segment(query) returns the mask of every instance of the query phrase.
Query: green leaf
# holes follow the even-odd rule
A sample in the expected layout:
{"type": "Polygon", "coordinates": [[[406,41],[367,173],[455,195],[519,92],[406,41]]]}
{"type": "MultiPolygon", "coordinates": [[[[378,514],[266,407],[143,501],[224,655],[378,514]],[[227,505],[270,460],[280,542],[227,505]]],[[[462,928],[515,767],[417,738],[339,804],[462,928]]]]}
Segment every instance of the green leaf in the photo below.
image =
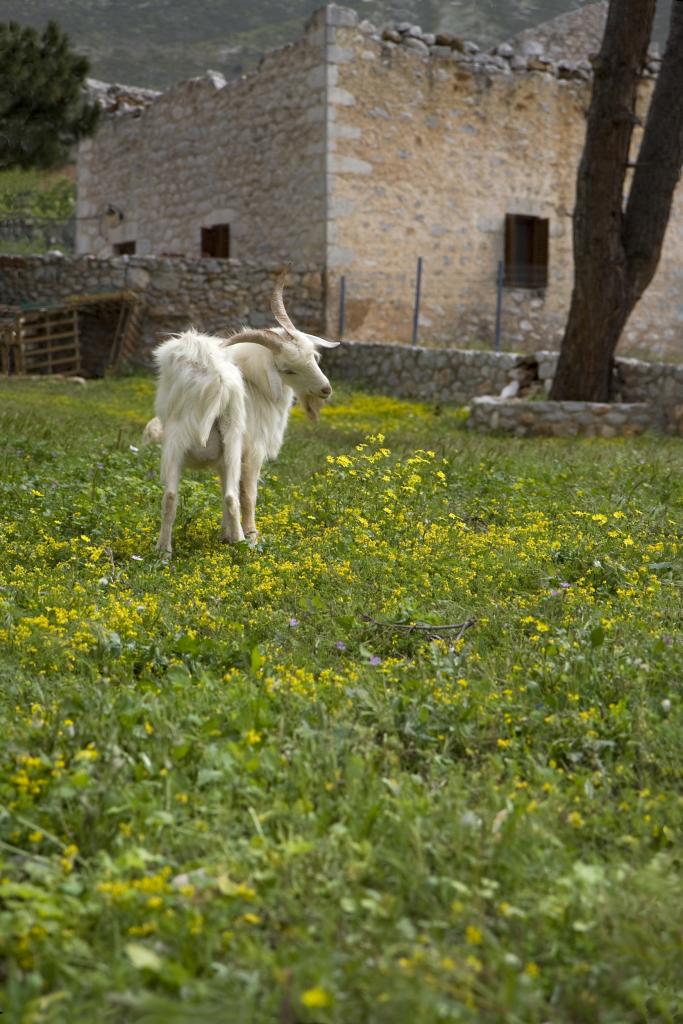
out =
{"type": "Polygon", "coordinates": [[[264,655],[257,645],[251,650],[251,669],[255,674],[261,667],[265,661],[264,655]]]}
{"type": "Polygon", "coordinates": [[[592,629],[589,636],[591,647],[596,648],[603,644],[605,637],[605,628],[599,625],[592,629]]]}
{"type": "Polygon", "coordinates": [[[163,967],[163,961],[154,951],[143,945],[138,943],[128,943],[125,947],[125,951],[134,967],[140,970],[149,970],[155,973],[160,973],[163,967]]]}

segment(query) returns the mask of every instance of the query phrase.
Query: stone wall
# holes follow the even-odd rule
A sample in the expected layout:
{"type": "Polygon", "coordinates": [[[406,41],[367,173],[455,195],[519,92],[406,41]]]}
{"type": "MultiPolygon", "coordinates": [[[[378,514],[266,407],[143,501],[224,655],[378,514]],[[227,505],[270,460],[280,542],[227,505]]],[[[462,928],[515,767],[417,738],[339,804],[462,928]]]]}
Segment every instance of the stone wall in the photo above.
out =
{"type": "MultiPolygon", "coordinates": [[[[229,333],[247,321],[251,326],[265,326],[273,323],[269,305],[276,269],[232,260],[190,259],[128,256],[100,259],[89,257],[0,257],[0,304],[16,305],[57,302],[69,296],[132,289],[144,298],[143,341],[138,357],[141,362],[148,362],[150,349],[167,333],[192,325],[202,330],[229,333]]],[[[287,308],[296,325],[320,334],[323,280],[320,272],[292,271],[285,294],[287,308]]]]}
{"type": "MultiPolygon", "coordinates": [[[[495,404],[481,406],[479,417],[510,408],[509,417],[513,417],[515,409],[532,406],[536,416],[541,417],[543,401],[498,400],[499,394],[529,396],[542,400],[549,391],[557,360],[555,352],[541,351],[530,354],[416,347],[383,343],[349,342],[325,353],[325,368],[331,379],[405,398],[446,403],[467,404],[484,395],[495,404]]],[[[616,358],[613,389],[615,403],[647,407],[650,425],[656,423],[677,431],[683,408],[683,365],[645,362],[630,358],[616,358]]],[[[612,408],[611,404],[596,414],[600,419],[612,408]]],[[[611,419],[599,421],[611,426],[611,419]]]]}
{"type": "Polygon", "coordinates": [[[231,233],[231,257],[268,263],[289,260],[298,268],[314,266],[321,271],[325,262],[325,162],[324,129],[325,115],[324,16],[317,17],[301,40],[266,55],[257,71],[228,83],[215,72],[178,84],[145,108],[127,116],[107,117],[95,137],[80,144],[78,166],[78,252],[111,256],[113,244],[136,241],[136,254],[201,256],[201,228],[229,222],[231,233]]]}
{"type": "Polygon", "coordinates": [[[459,404],[466,404],[476,395],[498,394],[510,381],[512,372],[522,364],[523,357],[517,354],[417,347],[384,343],[347,343],[324,353],[325,371],[334,380],[342,380],[356,386],[411,399],[459,404]]]}
{"type": "MultiPolygon", "coordinates": [[[[334,55],[335,89],[329,99],[328,248],[328,325],[335,330],[340,276],[346,276],[348,334],[354,338],[409,340],[411,331],[417,256],[425,258],[419,338],[435,344],[490,345],[494,333],[497,265],[504,255],[504,224],[506,212],[550,219],[549,286],[543,290],[505,290],[502,329],[505,348],[526,351],[559,344],[573,286],[572,224],[576,172],[585,134],[584,112],[590,100],[591,68],[587,61],[557,60],[537,50],[529,54],[506,43],[491,54],[454,37],[433,37],[405,25],[379,33],[347,12],[344,24],[337,25],[334,55]]],[[[683,185],[677,196],[658,274],[627,326],[621,349],[626,354],[676,358],[683,342],[683,185]]],[[[643,81],[640,106],[644,112],[651,90],[651,81],[643,81]]]]}
{"type": "Polygon", "coordinates": [[[483,432],[501,431],[519,436],[546,436],[567,437],[588,436],[609,438],[619,436],[631,437],[649,430],[661,430],[668,426],[658,407],[645,403],[622,403],[612,404],[564,401],[525,401],[486,396],[475,398],[471,405],[468,427],[483,432]]]}

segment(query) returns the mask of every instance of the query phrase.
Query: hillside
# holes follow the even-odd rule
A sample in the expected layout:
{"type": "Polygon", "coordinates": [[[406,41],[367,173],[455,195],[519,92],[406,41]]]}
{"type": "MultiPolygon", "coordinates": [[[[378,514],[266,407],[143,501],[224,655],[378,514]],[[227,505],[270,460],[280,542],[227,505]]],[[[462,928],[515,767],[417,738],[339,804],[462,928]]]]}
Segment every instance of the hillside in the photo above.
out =
{"type": "MultiPolygon", "coordinates": [[[[91,59],[93,76],[106,81],[116,81],[163,89],[175,81],[200,73],[211,67],[230,77],[250,69],[263,52],[298,37],[309,14],[320,5],[320,0],[208,0],[189,6],[185,0],[0,0],[0,20],[13,20],[40,27],[50,18],[57,20],[70,35],[75,45],[91,59]]],[[[580,0],[349,0],[348,5],[380,26],[388,21],[405,20],[419,24],[427,31],[452,31],[489,45],[582,4],[580,0]]],[[[665,20],[671,0],[662,0],[656,35],[661,39],[665,31],[665,20]]]]}

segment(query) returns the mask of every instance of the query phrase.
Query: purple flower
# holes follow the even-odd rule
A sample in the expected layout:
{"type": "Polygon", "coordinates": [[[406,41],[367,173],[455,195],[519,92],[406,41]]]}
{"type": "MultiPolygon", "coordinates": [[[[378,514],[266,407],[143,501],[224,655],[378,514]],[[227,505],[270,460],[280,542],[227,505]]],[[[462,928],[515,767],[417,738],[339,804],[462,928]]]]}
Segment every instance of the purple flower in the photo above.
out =
{"type": "Polygon", "coordinates": [[[289,619],[289,626],[293,628],[297,627],[299,625],[299,621],[297,618],[293,617],[289,619]]]}
{"type": "Polygon", "coordinates": [[[381,664],[381,659],[378,655],[373,655],[370,659],[369,664],[373,666],[377,666],[377,665],[381,664]]]}
{"type": "Polygon", "coordinates": [[[341,652],[345,651],[346,649],[346,644],[342,641],[340,640],[336,642],[336,648],[341,652]]]}

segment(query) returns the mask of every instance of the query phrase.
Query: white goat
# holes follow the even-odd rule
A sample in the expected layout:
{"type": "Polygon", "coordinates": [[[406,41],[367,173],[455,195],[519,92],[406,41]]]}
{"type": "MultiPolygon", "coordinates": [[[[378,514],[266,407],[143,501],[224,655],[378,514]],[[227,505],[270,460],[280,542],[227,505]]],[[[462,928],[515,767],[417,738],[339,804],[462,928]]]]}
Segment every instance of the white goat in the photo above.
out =
{"type": "Polygon", "coordinates": [[[259,474],[265,458],[276,458],[282,443],[292,402],[295,394],[311,420],[316,420],[322,404],[333,393],[328,380],[319,368],[316,347],[334,347],[338,344],[307,334],[295,328],[285,310],[282,295],[286,270],[279,274],[270,304],[279,328],[260,330],[247,328],[227,338],[204,335],[192,329],[168,339],[153,353],[159,372],[155,408],[157,415],[145,428],[143,443],[162,442],[161,477],[163,488],[161,528],[156,549],[167,559],[172,553],[172,529],[176,513],[179,484],[183,468],[213,468],[220,473],[223,503],[221,540],[231,543],[256,538],[255,509],[259,474]]]}

